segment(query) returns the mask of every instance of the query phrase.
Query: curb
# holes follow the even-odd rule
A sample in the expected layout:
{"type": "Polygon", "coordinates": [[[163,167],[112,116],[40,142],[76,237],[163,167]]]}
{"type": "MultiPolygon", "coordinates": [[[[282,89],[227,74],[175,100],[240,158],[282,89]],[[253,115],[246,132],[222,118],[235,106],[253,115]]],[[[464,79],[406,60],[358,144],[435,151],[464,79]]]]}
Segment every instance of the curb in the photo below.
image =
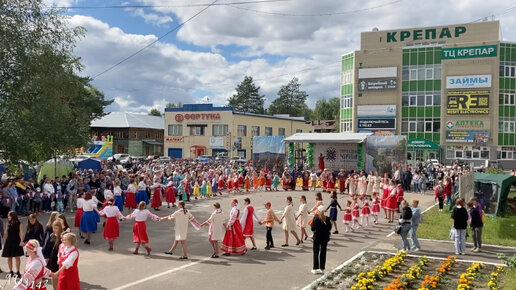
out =
{"type": "Polygon", "coordinates": [[[363,255],[366,251],[361,251],[331,271],[328,272],[314,281],[310,283],[310,284],[302,288],[302,290],[309,290],[316,284],[320,281],[326,279],[326,278],[329,274],[342,268],[346,266],[355,260],[363,255]]]}

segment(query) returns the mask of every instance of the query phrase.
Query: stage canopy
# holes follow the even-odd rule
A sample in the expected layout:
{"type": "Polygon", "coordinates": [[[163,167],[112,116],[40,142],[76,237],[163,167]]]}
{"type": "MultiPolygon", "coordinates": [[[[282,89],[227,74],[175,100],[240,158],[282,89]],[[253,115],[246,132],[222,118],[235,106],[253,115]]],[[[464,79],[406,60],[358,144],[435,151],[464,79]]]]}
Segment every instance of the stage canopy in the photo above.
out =
{"type": "Polygon", "coordinates": [[[283,140],[286,142],[301,143],[360,143],[364,142],[368,135],[369,137],[373,133],[297,133],[283,140]]]}

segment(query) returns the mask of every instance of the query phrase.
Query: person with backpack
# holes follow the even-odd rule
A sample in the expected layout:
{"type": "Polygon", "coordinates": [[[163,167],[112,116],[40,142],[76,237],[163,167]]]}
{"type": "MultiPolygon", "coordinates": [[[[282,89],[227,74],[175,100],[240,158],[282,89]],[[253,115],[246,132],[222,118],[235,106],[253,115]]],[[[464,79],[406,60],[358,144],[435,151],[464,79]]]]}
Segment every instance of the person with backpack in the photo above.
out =
{"type": "Polygon", "coordinates": [[[439,202],[439,210],[441,213],[443,209],[444,193],[443,181],[440,180],[435,188],[435,200],[439,202]]]}

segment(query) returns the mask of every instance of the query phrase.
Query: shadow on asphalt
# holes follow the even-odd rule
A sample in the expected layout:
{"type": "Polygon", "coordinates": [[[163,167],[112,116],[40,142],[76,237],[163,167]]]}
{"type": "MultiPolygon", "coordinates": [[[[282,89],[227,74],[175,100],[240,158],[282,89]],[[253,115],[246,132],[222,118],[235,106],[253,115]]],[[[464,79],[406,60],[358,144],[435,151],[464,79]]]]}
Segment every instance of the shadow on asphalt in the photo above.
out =
{"type": "Polygon", "coordinates": [[[99,290],[108,289],[99,285],[97,285],[89,284],[85,282],[81,282],[81,289],[86,290],[99,290]]]}

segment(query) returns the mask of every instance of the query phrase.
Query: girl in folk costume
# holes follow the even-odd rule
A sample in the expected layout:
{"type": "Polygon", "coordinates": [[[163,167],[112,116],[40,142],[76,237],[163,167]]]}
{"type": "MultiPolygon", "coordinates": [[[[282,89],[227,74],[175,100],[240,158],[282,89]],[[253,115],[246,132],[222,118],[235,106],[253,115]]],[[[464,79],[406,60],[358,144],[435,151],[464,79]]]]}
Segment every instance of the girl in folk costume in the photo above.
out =
{"type": "Polygon", "coordinates": [[[328,171],[327,175],[327,187],[328,193],[331,193],[335,191],[335,180],[332,172],[328,171]]]}
{"type": "Polygon", "coordinates": [[[98,219],[97,221],[98,212],[97,205],[98,201],[96,198],[92,197],[91,193],[86,193],[85,200],[83,204],[83,208],[84,212],[81,218],[80,226],[80,230],[82,235],[86,235],[85,244],[90,244],[91,234],[97,232],[97,225],[98,219]]]}
{"type": "Polygon", "coordinates": [[[355,176],[354,174],[350,174],[350,175],[347,182],[348,183],[349,195],[352,198],[354,198],[356,194],[356,187],[355,176]]]}
{"type": "Polygon", "coordinates": [[[234,185],[233,182],[233,178],[230,174],[227,178],[227,189],[228,193],[231,193],[233,190],[234,185]]]}
{"type": "Polygon", "coordinates": [[[78,268],[79,253],[76,247],[77,240],[75,234],[71,233],[65,233],[62,237],[62,243],[60,246],[58,255],[59,265],[59,270],[53,274],[53,278],[58,278],[58,282],[57,289],[81,289],[78,268]]]}
{"type": "Polygon", "coordinates": [[[142,178],[140,182],[138,184],[138,191],[136,194],[136,203],[138,203],[138,204],[142,201],[143,201],[147,204],[151,203],[149,201],[149,199],[147,193],[147,186],[144,180],[144,176],[142,176],[142,178]]]}
{"type": "Polygon", "coordinates": [[[345,231],[346,233],[350,231],[350,230],[353,231],[353,227],[349,226],[352,221],[352,211],[351,204],[352,204],[351,200],[347,200],[346,203],[346,207],[344,210],[343,222],[345,226],[345,231]]]}
{"type": "Polygon", "coordinates": [[[378,193],[374,192],[373,191],[372,200],[372,215],[374,219],[374,223],[377,224],[378,224],[378,216],[380,212],[380,202],[378,197],[378,193]]]}
{"type": "Polygon", "coordinates": [[[295,213],[293,207],[292,197],[287,195],[286,200],[286,204],[287,204],[284,210],[284,212],[281,218],[280,219],[280,224],[283,223],[282,227],[284,231],[285,235],[285,242],[286,243],[281,246],[284,247],[288,246],[288,241],[289,231],[296,239],[297,240],[296,245],[298,245],[303,242],[299,238],[296,231],[296,224],[295,213]]]}
{"type": "Polygon", "coordinates": [[[265,182],[265,175],[264,171],[261,171],[258,179],[259,187],[259,188],[262,192],[264,190],[265,182]]]}
{"type": "Polygon", "coordinates": [[[374,173],[373,183],[374,181],[373,188],[373,193],[375,193],[379,194],[380,192],[380,187],[381,181],[379,177],[378,177],[376,173],[374,173]]]}
{"type": "Polygon", "coordinates": [[[206,180],[203,179],[201,186],[201,196],[204,200],[206,197],[207,192],[206,185],[206,180]]]}
{"type": "Polygon", "coordinates": [[[197,198],[198,200],[198,196],[200,196],[200,186],[198,182],[196,180],[194,186],[193,190],[193,194],[196,200],[197,198]]]}
{"type": "Polygon", "coordinates": [[[339,192],[342,194],[344,194],[346,187],[346,175],[344,169],[341,169],[338,175],[339,188],[339,192]]]}
{"type": "Polygon", "coordinates": [[[389,194],[387,198],[386,204],[387,216],[389,220],[389,223],[393,223],[394,215],[395,211],[397,211],[397,188],[395,185],[393,180],[390,180],[388,188],[389,194]]]}
{"type": "Polygon", "coordinates": [[[388,179],[384,177],[382,180],[381,185],[382,192],[381,201],[381,206],[384,210],[385,218],[388,219],[388,211],[386,206],[387,204],[387,200],[390,192],[389,187],[389,181],[388,179]]]}
{"type": "Polygon", "coordinates": [[[233,189],[238,192],[240,192],[240,182],[239,175],[235,173],[233,179],[233,189]]]}
{"type": "Polygon", "coordinates": [[[275,172],[274,177],[272,181],[272,188],[276,191],[278,191],[278,188],[280,179],[278,174],[276,173],[275,172]]]}
{"type": "Polygon", "coordinates": [[[357,230],[360,226],[359,220],[360,214],[360,207],[358,203],[356,197],[353,201],[352,206],[352,228],[357,228],[357,230]]]}
{"type": "Polygon", "coordinates": [[[186,201],[190,201],[190,196],[191,190],[190,183],[188,175],[188,173],[183,180],[184,191],[183,200],[186,201]]]}
{"type": "Polygon", "coordinates": [[[398,183],[396,187],[397,187],[397,192],[396,196],[397,204],[397,210],[396,210],[399,214],[400,210],[399,211],[401,203],[404,199],[404,191],[402,186],[401,183],[398,183]]]}
{"type": "Polygon", "coordinates": [[[282,177],[282,184],[283,190],[288,191],[288,189],[292,189],[290,187],[291,177],[289,173],[285,170],[282,177]]]}
{"type": "MultiPolygon", "coordinates": [[[[238,186],[239,190],[241,186],[242,187],[244,184],[244,180],[243,173],[241,172],[239,172],[238,176],[238,186]]],[[[240,167],[239,171],[242,169],[240,167]]]]}
{"type": "Polygon", "coordinates": [[[177,189],[180,201],[181,200],[186,201],[187,199],[186,191],[184,186],[184,182],[182,180],[179,184],[177,189]]]}
{"type": "Polygon", "coordinates": [[[153,214],[148,210],[146,209],[146,205],[144,201],[141,201],[138,205],[138,209],[134,210],[131,214],[124,218],[128,220],[135,218],[135,222],[133,228],[133,243],[137,244],[133,254],[137,255],[141,244],[147,251],[147,255],[150,256],[151,248],[147,246],[149,239],[147,233],[146,226],[146,222],[147,218],[151,218],[151,219],[156,221],[160,219],[159,217],[153,214]]]}
{"type": "Polygon", "coordinates": [[[27,289],[42,290],[46,289],[46,283],[48,282],[42,280],[42,278],[50,278],[52,274],[51,270],[45,267],[46,263],[42,253],[42,249],[39,242],[33,239],[27,242],[25,246],[26,252],[29,257],[26,264],[23,277],[20,278],[14,286],[13,290],[25,290],[27,289]]]}
{"type": "Polygon", "coordinates": [[[357,191],[360,198],[361,196],[361,198],[365,196],[367,188],[367,181],[365,176],[363,172],[361,172],[359,177],[357,181],[357,191]]]}
{"type": "Polygon", "coordinates": [[[212,184],[210,180],[208,178],[208,181],[206,183],[206,194],[208,197],[212,197],[213,195],[212,187],[211,183],[212,184]]]}
{"type": "Polygon", "coordinates": [[[172,207],[175,207],[176,197],[175,199],[174,183],[171,177],[170,178],[169,176],[168,181],[165,187],[165,199],[167,203],[167,207],[170,208],[170,204],[172,204],[172,207]]]}
{"type": "Polygon", "coordinates": [[[309,189],[309,182],[310,174],[305,170],[302,175],[302,190],[304,191],[308,191],[309,189]]]}
{"type": "Polygon", "coordinates": [[[320,178],[322,182],[322,190],[323,192],[327,192],[327,182],[328,184],[327,177],[327,169],[324,169],[320,176],[320,178]]]}
{"type": "Polygon", "coordinates": [[[122,194],[121,183],[119,179],[115,180],[115,186],[113,190],[114,199],[114,203],[118,208],[121,213],[123,210],[123,203],[124,205],[122,194]]]}
{"type": "Polygon", "coordinates": [[[238,218],[239,216],[239,212],[238,201],[235,199],[231,202],[232,208],[230,213],[229,220],[226,226],[226,230],[222,245],[221,250],[225,252],[223,255],[229,256],[231,253],[240,254],[245,254],[247,250],[245,244],[245,242],[240,222],[238,218]]]}
{"type": "Polygon", "coordinates": [[[221,174],[218,179],[217,184],[217,190],[221,195],[224,189],[224,179],[223,174],[221,174]]]}
{"type": "Polygon", "coordinates": [[[265,174],[265,190],[268,191],[272,191],[272,180],[270,176],[270,172],[269,174],[265,174]]]}
{"type": "Polygon", "coordinates": [[[369,201],[367,197],[366,197],[362,199],[363,203],[361,210],[360,216],[361,218],[361,225],[367,227],[369,222],[369,216],[371,213],[371,206],[369,201]]]}
{"type": "MultiPolygon", "coordinates": [[[[313,213],[314,215],[314,217],[318,215],[318,211],[317,208],[322,205],[323,205],[322,195],[321,192],[316,192],[315,195],[315,204],[310,211],[307,212],[309,213],[313,213]]],[[[311,226],[313,219],[313,218],[308,221],[308,225],[311,226]]]]}
{"type": "Polygon", "coordinates": [[[83,191],[78,198],[76,203],[77,209],[75,215],[74,226],[76,227],[80,227],[80,224],[82,216],[84,211],[83,209],[84,199],[85,194],[83,191]]]}
{"type": "Polygon", "coordinates": [[[223,240],[225,228],[224,227],[224,221],[225,219],[220,208],[220,205],[217,201],[214,205],[214,211],[211,215],[210,218],[200,225],[203,226],[209,224],[209,240],[213,248],[214,252],[211,258],[219,258],[219,242],[223,240]]]}
{"type": "Polygon", "coordinates": [[[254,246],[250,249],[252,250],[256,250],[256,245],[254,237],[254,225],[253,220],[257,222],[259,222],[259,220],[255,213],[254,208],[250,203],[250,199],[245,197],[244,202],[245,208],[242,216],[240,219],[241,227],[242,225],[244,239],[246,238],[250,238],[253,245],[254,246]]]}
{"type": "Polygon", "coordinates": [[[334,234],[338,234],[338,230],[336,222],[338,213],[338,211],[337,206],[342,212],[342,209],[340,205],[337,200],[337,194],[336,192],[332,192],[331,200],[330,205],[326,208],[325,212],[326,211],[329,209],[330,209],[330,216],[329,214],[330,221],[332,224],[335,230],[333,233],[334,234]]]}
{"type": "Polygon", "coordinates": [[[125,202],[125,207],[130,211],[137,208],[136,198],[135,193],[136,195],[136,187],[134,183],[134,179],[131,179],[126,191],[125,202]]]}
{"type": "Polygon", "coordinates": [[[373,171],[371,171],[367,178],[367,185],[366,194],[370,196],[372,196],[373,192],[374,185],[376,177],[373,171]]]}
{"type": "Polygon", "coordinates": [[[211,181],[211,195],[216,195],[218,191],[218,175],[215,174],[211,181]]]}
{"type": "Polygon", "coordinates": [[[307,203],[306,198],[303,194],[300,198],[300,204],[296,218],[297,224],[300,228],[301,232],[301,236],[300,239],[302,240],[306,240],[308,236],[306,230],[306,225],[308,214],[307,203]]]}
{"type": "Polygon", "coordinates": [[[185,203],[182,201],[178,203],[179,209],[171,215],[164,217],[160,218],[160,222],[161,221],[166,219],[175,221],[174,227],[175,235],[175,239],[173,244],[169,251],[165,252],[165,254],[172,255],[175,249],[180,241],[182,248],[183,252],[183,256],[178,259],[182,259],[180,260],[188,259],[187,252],[187,247],[186,243],[188,232],[188,223],[192,224],[196,230],[200,230],[200,226],[197,222],[193,216],[185,207],[185,203]]]}
{"type": "Polygon", "coordinates": [[[124,217],[117,206],[113,205],[115,200],[111,199],[112,200],[108,200],[108,205],[104,209],[99,212],[99,215],[107,218],[104,229],[104,233],[103,235],[104,239],[108,240],[109,246],[109,251],[113,251],[114,240],[119,237],[119,226],[118,219],[122,220],[124,217]]]}
{"type": "Polygon", "coordinates": [[[250,179],[249,174],[247,174],[244,181],[244,188],[246,191],[247,192],[248,192],[251,186],[250,183],[250,179]]]}
{"type": "Polygon", "coordinates": [[[159,211],[162,204],[162,184],[160,183],[158,178],[157,177],[154,181],[154,184],[150,187],[153,192],[151,200],[151,206],[154,210],[159,211]]]}

